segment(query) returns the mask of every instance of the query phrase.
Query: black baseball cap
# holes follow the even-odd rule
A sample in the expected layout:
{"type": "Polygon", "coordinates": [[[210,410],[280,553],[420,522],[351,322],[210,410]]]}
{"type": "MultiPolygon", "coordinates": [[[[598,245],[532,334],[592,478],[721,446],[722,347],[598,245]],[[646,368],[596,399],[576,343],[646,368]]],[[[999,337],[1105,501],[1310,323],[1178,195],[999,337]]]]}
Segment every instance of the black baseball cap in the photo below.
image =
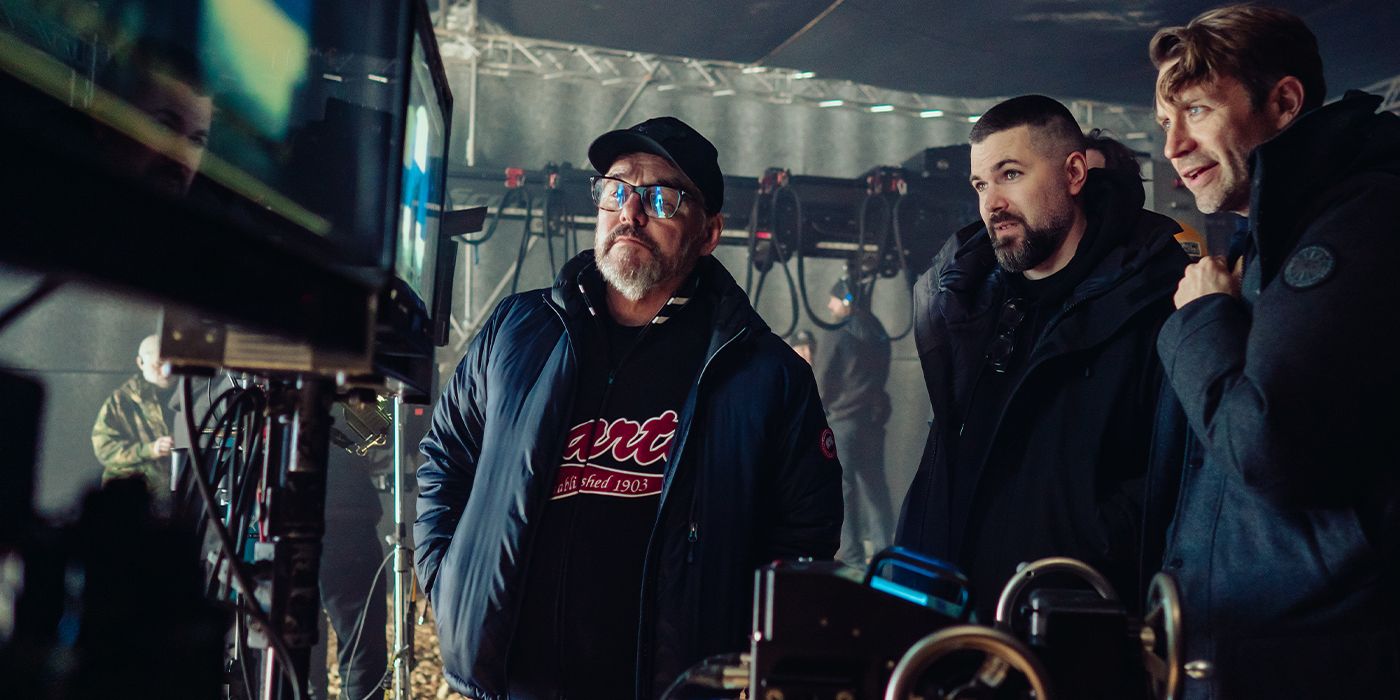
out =
{"type": "Polygon", "coordinates": [[[666,159],[683,172],[699,189],[705,201],[706,212],[712,215],[722,210],[724,195],[724,180],[717,161],[717,150],[709,140],[684,122],[672,116],[652,118],[628,128],[605,133],[593,141],[588,150],[589,161],[598,173],[605,174],[618,157],[632,153],[649,153],[666,159]]]}

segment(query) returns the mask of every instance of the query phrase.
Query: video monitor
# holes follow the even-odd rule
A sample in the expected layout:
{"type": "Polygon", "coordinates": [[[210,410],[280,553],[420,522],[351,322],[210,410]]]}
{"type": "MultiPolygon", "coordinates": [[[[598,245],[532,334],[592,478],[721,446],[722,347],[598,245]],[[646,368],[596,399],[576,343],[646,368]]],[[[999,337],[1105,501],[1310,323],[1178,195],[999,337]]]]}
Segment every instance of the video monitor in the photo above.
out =
{"type": "MultiPolygon", "coordinates": [[[[372,299],[396,269],[400,208],[394,198],[407,174],[403,140],[408,83],[402,74],[411,43],[413,3],[350,0],[0,0],[0,161],[9,163],[0,177],[0,207],[7,215],[0,261],[86,278],[345,350],[366,350],[372,299]]],[[[411,203],[425,228],[434,224],[430,202],[441,200],[441,162],[413,161],[425,174],[411,203]]],[[[426,105],[423,143],[430,154],[433,138],[447,138],[443,113],[426,105]]],[[[405,263],[434,265],[434,250],[405,263]]]]}
{"type": "Polygon", "coordinates": [[[452,99],[426,10],[418,5],[406,74],[407,99],[404,120],[399,215],[394,273],[418,296],[431,320],[430,326],[433,343],[438,346],[445,342],[456,244],[442,235],[442,221],[444,216],[447,154],[450,130],[452,99]]]}

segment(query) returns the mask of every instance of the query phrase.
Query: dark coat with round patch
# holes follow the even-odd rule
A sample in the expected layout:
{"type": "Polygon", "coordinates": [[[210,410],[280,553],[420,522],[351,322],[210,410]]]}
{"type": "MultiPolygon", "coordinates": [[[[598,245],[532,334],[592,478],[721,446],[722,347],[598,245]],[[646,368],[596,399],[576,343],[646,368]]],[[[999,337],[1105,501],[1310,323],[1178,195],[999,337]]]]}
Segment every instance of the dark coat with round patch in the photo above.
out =
{"type": "Polygon", "coordinates": [[[1183,587],[1187,659],[1210,661],[1214,670],[1206,679],[1188,680],[1187,698],[1296,697],[1382,697],[1400,692],[1400,549],[1400,443],[1391,432],[1400,421],[1400,365],[1388,354],[1400,346],[1400,328],[1393,305],[1400,293],[1400,118],[1375,112],[1379,98],[1352,93],[1338,102],[1306,114],[1252,155],[1253,192],[1242,299],[1216,293],[1191,302],[1168,319],[1158,341],[1160,356],[1193,432],[1165,561],[1183,587]]]}

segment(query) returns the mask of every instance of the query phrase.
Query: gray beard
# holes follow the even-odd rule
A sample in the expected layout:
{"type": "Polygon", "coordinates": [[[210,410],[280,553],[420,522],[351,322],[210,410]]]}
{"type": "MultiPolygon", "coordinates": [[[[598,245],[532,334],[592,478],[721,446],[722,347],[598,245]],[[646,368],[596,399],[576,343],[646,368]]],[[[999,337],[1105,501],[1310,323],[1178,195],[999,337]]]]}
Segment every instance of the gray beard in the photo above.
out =
{"type": "Polygon", "coordinates": [[[629,265],[624,265],[610,249],[608,253],[597,259],[597,266],[605,281],[625,298],[633,302],[639,301],[663,280],[662,265],[654,259],[629,265]]]}
{"type": "Polygon", "coordinates": [[[632,227],[623,224],[614,228],[598,247],[599,253],[595,259],[598,268],[605,281],[629,301],[637,302],[662,284],[689,273],[698,258],[698,236],[687,242],[673,259],[666,258],[650,240],[638,235],[632,227]],[[651,253],[650,259],[623,261],[624,253],[614,253],[619,235],[629,235],[642,241],[647,245],[651,253]]]}

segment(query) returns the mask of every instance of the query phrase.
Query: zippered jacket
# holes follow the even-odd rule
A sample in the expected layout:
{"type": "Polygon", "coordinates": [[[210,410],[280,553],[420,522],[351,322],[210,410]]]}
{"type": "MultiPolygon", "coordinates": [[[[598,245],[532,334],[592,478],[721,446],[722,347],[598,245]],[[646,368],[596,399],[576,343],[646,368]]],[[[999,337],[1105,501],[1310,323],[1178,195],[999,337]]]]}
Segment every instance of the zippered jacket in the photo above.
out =
{"type": "Polygon", "coordinates": [[[143,478],[152,492],[159,495],[169,491],[169,459],[157,458],[150,448],[157,439],[171,434],[156,388],[138,373],[131,376],[106,399],[99,410],[91,435],[94,453],[103,467],[102,479],[104,483],[113,479],[139,476],[143,478]]]}
{"type": "MultiPolygon", "coordinates": [[[[840,465],[809,366],[762,322],[728,272],[710,256],[699,259],[697,295],[708,295],[712,333],[704,361],[685,402],[663,475],[663,488],[644,563],[637,656],[637,698],[655,698],[684,670],[708,655],[746,649],[751,625],[754,569],[777,558],[831,558],[837,548],[842,517],[840,465]]],[[[510,647],[531,556],[531,538],[556,479],[576,387],[581,325],[592,322],[579,280],[593,265],[593,251],[585,251],[565,265],[553,288],[512,295],[501,302],[473,340],[435,408],[431,429],[419,447],[428,460],[418,470],[417,520],[414,527],[417,573],[436,615],[445,676],[453,689],[479,700],[506,698],[510,647]]]]}
{"type": "Polygon", "coordinates": [[[982,464],[954,465],[951,458],[981,372],[989,372],[987,355],[1008,290],[983,223],[977,222],[956,233],[915,287],[916,341],[933,410],[930,436],[901,514],[897,543],[955,563],[966,561],[972,552],[1006,564],[1005,578],[972,581],[977,608],[986,614],[1018,562],[1063,555],[1086,561],[1106,575],[1131,609],[1139,600],[1143,579],[1158,569],[1166,518],[1144,529],[1145,478],[1156,448],[1152,438],[1164,382],[1154,345],[1159,328],[1172,309],[1171,297],[1188,259],[1172,236],[1181,228],[1175,221],[1144,209],[1141,183],[1100,169],[1091,170],[1083,195],[1086,214],[1097,228],[1091,251],[1098,259],[1046,323],[1027,356],[1026,374],[991,414],[1018,417],[978,429],[990,445],[1024,445],[1019,463],[1001,466],[1012,474],[1040,474],[1051,487],[1035,498],[1016,496],[1026,504],[1014,521],[972,527],[980,506],[1008,486],[982,464]],[[952,488],[957,476],[976,479],[972,488],[952,488]],[[954,493],[971,494],[970,503],[953,503],[954,493]]]}
{"type": "Polygon", "coordinates": [[[1395,270],[1400,247],[1400,118],[1378,110],[1381,97],[1352,92],[1342,99],[1305,114],[1251,154],[1252,194],[1241,296],[1210,294],[1184,305],[1165,323],[1157,347],[1195,438],[1186,460],[1165,564],[1182,585],[1185,659],[1209,664],[1210,672],[1187,676],[1184,698],[1293,697],[1297,698],[1394,697],[1400,686],[1400,445],[1391,433],[1400,418],[1400,370],[1387,354],[1400,344],[1400,329],[1392,303],[1400,292],[1395,270]]]}

